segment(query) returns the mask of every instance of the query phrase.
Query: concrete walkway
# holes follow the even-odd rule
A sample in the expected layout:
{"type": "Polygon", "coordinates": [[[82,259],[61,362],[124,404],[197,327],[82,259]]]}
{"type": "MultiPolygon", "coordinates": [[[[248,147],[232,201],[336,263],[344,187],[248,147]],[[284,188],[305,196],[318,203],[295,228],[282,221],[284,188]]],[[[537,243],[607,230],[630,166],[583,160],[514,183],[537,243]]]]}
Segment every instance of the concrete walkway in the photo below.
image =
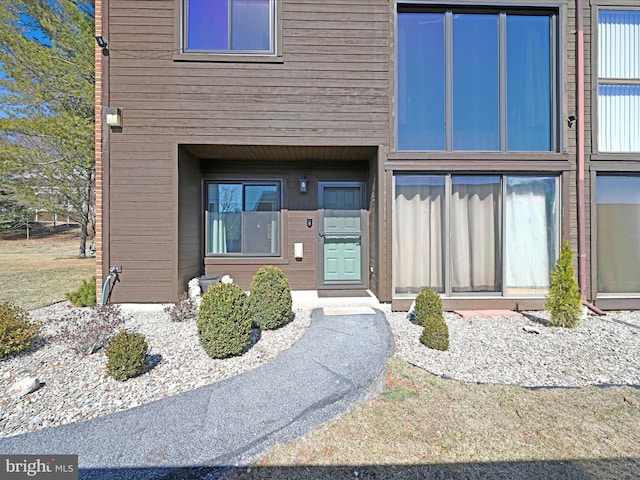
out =
{"type": "Polygon", "coordinates": [[[164,479],[215,478],[230,466],[248,463],[257,458],[273,445],[298,437],[346,411],[357,402],[366,400],[383,388],[385,366],[394,349],[392,335],[383,313],[373,308],[344,306],[339,308],[317,308],[313,310],[311,326],[299,341],[271,362],[248,372],[195,390],[157,401],[129,410],[76,424],[0,439],[0,454],[79,454],[80,479],[164,479]]]}

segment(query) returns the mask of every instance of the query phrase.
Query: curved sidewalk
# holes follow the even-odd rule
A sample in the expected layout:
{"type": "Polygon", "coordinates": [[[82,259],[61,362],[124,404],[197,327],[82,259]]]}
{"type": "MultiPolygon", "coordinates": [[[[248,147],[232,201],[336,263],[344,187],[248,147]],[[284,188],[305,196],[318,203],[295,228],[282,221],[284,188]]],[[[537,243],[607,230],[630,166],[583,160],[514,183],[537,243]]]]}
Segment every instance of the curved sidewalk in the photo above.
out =
{"type": "Polygon", "coordinates": [[[251,462],[272,446],[299,436],[346,411],[356,402],[365,401],[383,388],[385,367],[389,356],[393,354],[393,337],[383,312],[368,307],[350,308],[313,310],[311,327],[291,348],[269,363],[237,376],[191,391],[118,413],[71,425],[0,439],[0,454],[79,454],[80,479],[104,479],[215,478],[227,467],[251,462]]]}

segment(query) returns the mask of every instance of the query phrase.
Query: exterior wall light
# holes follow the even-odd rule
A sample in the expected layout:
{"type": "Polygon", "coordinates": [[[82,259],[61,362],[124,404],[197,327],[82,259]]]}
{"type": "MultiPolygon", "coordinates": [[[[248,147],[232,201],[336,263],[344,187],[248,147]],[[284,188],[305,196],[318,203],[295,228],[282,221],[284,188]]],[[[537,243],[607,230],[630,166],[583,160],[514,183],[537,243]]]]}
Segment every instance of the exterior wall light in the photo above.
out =
{"type": "Polygon", "coordinates": [[[122,128],[122,109],[115,107],[105,107],[105,122],[109,127],[116,128],[122,128]]]}
{"type": "Polygon", "coordinates": [[[307,187],[308,185],[306,176],[304,176],[299,179],[299,192],[302,193],[307,193],[307,187]]]}
{"type": "Polygon", "coordinates": [[[95,39],[97,44],[102,50],[104,56],[108,56],[109,55],[109,51],[107,47],[108,46],[108,42],[104,39],[102,35],[95,35],[95,39]]]}

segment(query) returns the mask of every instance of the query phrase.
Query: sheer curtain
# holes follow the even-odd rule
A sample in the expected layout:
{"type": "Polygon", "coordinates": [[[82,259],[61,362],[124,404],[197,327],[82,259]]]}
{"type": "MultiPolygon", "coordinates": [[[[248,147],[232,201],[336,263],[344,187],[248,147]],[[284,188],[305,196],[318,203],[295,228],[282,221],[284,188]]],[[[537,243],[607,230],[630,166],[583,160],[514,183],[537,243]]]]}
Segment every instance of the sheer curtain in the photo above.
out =
{"type": "Polygon", "coordinates": [[[443,235],[444,181],[444,177],[403,175],[396,177],[396,191],[394,241],[395,253],[394,257],[396,293],[417,293],[423,286],[429,286],[440,292],[444,291],[443,266],[443,235]]]}
{"type": "Polygon", "coordinates": [[[226,240],[226,230],[222,214],[218,212],[210,212],[208,213],[209,217],[209,253],[227,253],[226,240]]]}
{"type": "Polygon", "coordinates": [[[552,177],[506,177],[505,226],[506,244],[505,248],[506,276],[506,294],[522,294],[545,293],[550,283],[550,272],[557,255],[558,222],[557,213],[556,179],[552,177]]]}
{"type": "Polygon", "coordinates": [[[451,222],[452,292],[501,292],[501,233],[500,210],[500,176],[452,176],[451,222]]]}
{"type": "Polygon", "coordinates": [[[640,152],[640,85],[627,84],[619,82],[615,85],[607,84],[607,79],[626,80],[640,80],[640,11],[600,10],[598,18],[598,75],[599,79],[598,96],[598,147],[601,152],[640,152]]]}

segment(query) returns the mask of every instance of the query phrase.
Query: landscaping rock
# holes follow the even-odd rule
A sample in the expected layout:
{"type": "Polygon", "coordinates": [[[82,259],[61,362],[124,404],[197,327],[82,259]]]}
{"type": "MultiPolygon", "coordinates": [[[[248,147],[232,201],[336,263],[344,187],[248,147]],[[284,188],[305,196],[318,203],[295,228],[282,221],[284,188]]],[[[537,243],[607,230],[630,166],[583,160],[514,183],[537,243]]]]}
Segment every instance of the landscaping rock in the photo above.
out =
{"type": "Polygon", "coordinates": [[[9,394],[11,398],[16,398],[25,396],[41,387],[41,382],[35,377],[26,377],[14,383],[9,389],[9,394]]]}

